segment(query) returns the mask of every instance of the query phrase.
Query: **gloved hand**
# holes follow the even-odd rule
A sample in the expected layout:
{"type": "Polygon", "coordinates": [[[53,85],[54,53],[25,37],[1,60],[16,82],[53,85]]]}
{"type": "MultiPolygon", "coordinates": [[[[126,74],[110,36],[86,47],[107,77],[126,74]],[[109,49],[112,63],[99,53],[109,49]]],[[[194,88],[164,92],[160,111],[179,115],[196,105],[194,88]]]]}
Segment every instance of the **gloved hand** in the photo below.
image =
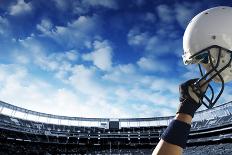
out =
{"type": "MultiPolygon", "coordinates": [[[[182,113],[191,115],[193,117],[196,111],[201,105],[200,101],[200,97],[202,97],[198,91],[197,95],[193,90],[191,86],[192,85],[199,79],[193,79],[186,81],[187,82],[181,84],[179,87],[180,99],[179,97],[180,103],[177,113],[182,113]]],[[[200,88],[203,93],[205,92],[208,86],[208,84],[206,84],[200,88]]],[[[203,80],[199,83],[201,84],[206,81],[203,80]]]]}

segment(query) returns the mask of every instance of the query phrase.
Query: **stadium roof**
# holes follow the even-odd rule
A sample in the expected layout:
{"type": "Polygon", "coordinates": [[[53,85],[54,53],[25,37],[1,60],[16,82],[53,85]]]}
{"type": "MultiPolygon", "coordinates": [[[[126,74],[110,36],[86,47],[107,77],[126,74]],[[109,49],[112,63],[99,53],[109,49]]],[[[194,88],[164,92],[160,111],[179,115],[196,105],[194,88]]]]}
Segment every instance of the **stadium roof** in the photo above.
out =
{"type": "MultiPolygon", "coordinates": [[[[19,107],[0,101],[0,113],[5,115],[9,115],[9,116],[33,121],[47,123],[65,125],[85,126],[98,127],[102,127],[102,125],[106,124],[110,121],[119,121],[121,126],[123,127],[152,126],[166,126],[171,121],[174,116],[161,117],[139,118],[93,118],[75,117],[63,116],[55,115],[44,113],[34,111],[19,107]]],[[[211,118],[229,115],[230,114],[232,113],[232,102],[228,102],[213,108],[197,112],[195,115],[194,120],[200,120],[203,118],[211,118]]]]}

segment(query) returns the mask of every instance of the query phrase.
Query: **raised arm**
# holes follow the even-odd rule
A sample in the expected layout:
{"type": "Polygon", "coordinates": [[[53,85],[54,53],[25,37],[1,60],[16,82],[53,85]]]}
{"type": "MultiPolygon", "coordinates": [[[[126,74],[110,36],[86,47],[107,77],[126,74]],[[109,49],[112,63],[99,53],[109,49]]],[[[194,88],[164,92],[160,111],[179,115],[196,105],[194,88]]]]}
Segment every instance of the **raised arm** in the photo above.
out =
{"type": "MultiPolygon", "coordinates": [[[[164,132],[161,137],[161,139],[154,150],[152,155],[181,155],[186,145],[187,139],[191,126],[191,122],[195,112],[200,106],[201,105],[198,97],[193,91],[190,85],[194,83],[197,79],[192,79],[180,85],[180,90],[179,88],[180,94],[180,105],[177,111],[177,113],[175,117],[164,132]]],[[[205,91],[208,85],[206,85],[200,89],[203,91],[205,91]]]]}

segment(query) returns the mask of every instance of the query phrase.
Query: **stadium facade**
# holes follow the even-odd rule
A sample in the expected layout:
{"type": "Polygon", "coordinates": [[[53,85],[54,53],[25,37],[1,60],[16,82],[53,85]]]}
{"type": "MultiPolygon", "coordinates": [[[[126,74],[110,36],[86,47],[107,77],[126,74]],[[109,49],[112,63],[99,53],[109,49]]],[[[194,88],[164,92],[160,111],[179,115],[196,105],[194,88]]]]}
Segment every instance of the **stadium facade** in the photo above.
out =
{"type": "MultiPolygon", "coordinates": [[[[4,102],[0,101],[0,150],[1,154],[150,154],[160,139],[162,133],[174,116],[164,117],[140,118],[93,118],[71,117],[54,115],[33,111],[15,106],[4,102]]],[[[215,154],[232,155],[232,101],[219,106],[209,109],[197,112],[194,118],[186,149],[183,154],[205,154],[215,154]]]]}

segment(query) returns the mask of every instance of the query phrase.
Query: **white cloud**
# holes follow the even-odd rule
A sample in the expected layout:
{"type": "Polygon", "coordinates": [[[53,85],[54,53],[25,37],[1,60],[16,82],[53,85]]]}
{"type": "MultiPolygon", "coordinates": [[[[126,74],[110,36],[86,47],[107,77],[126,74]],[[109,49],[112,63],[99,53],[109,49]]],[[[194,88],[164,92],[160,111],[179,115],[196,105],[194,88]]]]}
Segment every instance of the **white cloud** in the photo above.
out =
{"type": "Polygon", "coordinates": [[[194,12],[195,14],[200,7],[201,9],[201,3],[197,2],[193,3],[185,2],[181,3],[176,3],[172,6],[169,6],[164,4],[157,6],[157,8],[156,9],[159,16],[159,17],[163,23],[160,24],[174,24],[175,21],[177,21],[182,28],[185,29],[187,25],[188,21],[189,23],[192,17],[193,19],[194,12]]]}
{"type": "Polygon", "coordinates": [[[10,24],[9,23],[7,19],[1,16],[0,17],[0,23],[6,25],[10,24]]]}
{"type": "Polygon", "coordinates": [[[150,84],[150,88],[155,91],[160,91],[164,92],[168,91],[172,93],[171,94],[177,95],[179,92],[178,93],[179,87],[179,83],[177,83],[170,78],[171,79],[163,79],[157,78],[153,80],[150,84]],[[165,89],[164,87],[165,85],[165,89]]]}
{"type": "Polygon", "coordinates": [[[147,12],[145,15],[145,16],[144,20],[150,22],[154,23],[156,21],[156,17],[155,14],[151,13],[152,12],[147,12]]]}
{"type": "Polygon", "coordinates": [[[82,109],[82,103],[74,93],[66,89],[57,89],[53,86],[46,82],[38,79],[34,77],[28,72],[26,68],[15,65],[0,65],[0,74],[1,72],[0,81],[1,83],[5,83],[1,87],[0,93],[2,101],[8,102],[15,105],[33,110],[41,112],[56,114],[61,115],[70,115],[77,116],[80,109],[82,109]]]}
{"type": "Polygon", "coordinates": [[[184,2],[186,3],[178,4],[178,2],[175,6],[176,19],[180,25],[181,27],[185,29],[187,25],[188,21],[189,23],[191,19],[189,18],[193,17],[194,13],[197,10],[191,8],[200,8],[200,3],[192,3],[184,2]]]}
{"type": "Polygon", "coordinates": [[[9,35],[9,31],[11,31],[9,29],[10,25],[8,20],[5,18],[1,16],[0,17],[0,34],[5,36],[9,35]]]}
{"type": "Polygon", "coordinates": [[[117,4],[115,0],[87,0],[83,1],[83,4],[91,6],[102,6],[107,8],[116,9],[118,8],[117,4]]]}
{"type": "Polygon", "coordinates": [[[177,20],[182,27],[185,28],[188,20],[190,19],[187,19],[191,16],[192,12],[192,11],[189,10],[191,9],[184,7],[186,6],[178,5],[176,7],[176,16],[177,20]]]}
{"type": "Polygon", "coordinates": [[[85,95],[92,95],[97,98],[99,96],[105,95],[104,94],[104,89],[102,89],[101,85],[98,83],[96,74],[96,70],[93,68],[88,68],[82,65],[75,65],[72,69],[72,74],[68,79],[70,83],[77,91],[82,93],[85,95]],[[100,92],[102,93],[99,93],[100,92]]]}
{"type": "MultiPolygon", "coordinates": [[[[130,106],[143,105],[149,105],[151,109],[147,109],[147,114],[153,112],[155,107],[159,106],[164,108],[165,106],[167,108],[166,112],[170,114],[169,112],[174,110],[178,103],[178,84],[175,80],[167,79],[161,79],[158,77],[144,75],[139,72],[133,64],[129,64],[127,65],[121,65],[117,66],[112,70],[113,72],[104,75],[103,79],[114,83],[114,92],[117,97],[118,102],[126,104],[130,104],[130,106]]],[[[145,112],[139,116],[145,116],[145,112]]],[[[137,112],[139,110],[133,109],[137,112]]]]}
{"type": "MultiPolygon", "coordinates": [[[[19,41],[22,49],[17,49],[13,55],[16,64],[14,66],[0,67],[0,84],[1,88],[0,93],[1,99],[33,110],[62,115],[68,115],[90,117],[147,117],[157,115],[170,114],[178,102],[178,88],[176,89],[177,84],[169,79],[161,79],[152,75],[144,75],[144,71],[167,71],[157,60],[151,58],[147,55],[140,58],[138,62],[126,64],[117,64],[113,62],[113,49],[107,40],[97,38],[101,24],[101,20],[97,15],[89,16],[78,16],[78,18],[64,25],[55,25],[50,19],[46,18],[42,19],[36,27],[40,33],[39,35],[31,36],[24,40],[19,41]],[[43,37],[48,37],[68,49],[86,50],[90,52],[82,55],[75,50],[61,51],[52,52],[53,48],[46,48],[43,43],[36,40],[36,37],[43,39],[43,37]],[[41,74],[34,78],[33,74],[41,74]],[[36,68],[33,72],[29,69],[36,68]],[[84,60],[89,62],[81,62],[84,60]]],[[[128,32],[128,44],[135,47],[141,46],[146,51],[152,52],[167,51],[170,49],[159,40],[157,36],[144,29],[135,27],[128,32]],[[158,45],[163,45],[163,48],[158,45]]],[[[103,7],[116,9],[117,4],[113,1],[88,1],[83,1],[87,8],[80,6],[74,5],[72,9],[76,8],[78,13],[83,12],[92,7],[98,8],[103,7]]],[[[11,13],[15,15],[19,15],[25,11],[30,12],[32,7],[30,2],[18,1],[22,6],[15,7],[11,13]],[[28,5],[31,9],[26,8],[23,12],[22,8],[28,5]]],[[[143,21],[154,22],[158,19],[154,13],[150,12],[145,12],[143,21]]],[[[66,9],[71,8],[69,3],[63,0],[57,2],[55,7],[62,9],[66,9]]],[[[161,7],[159,11],[165,13],[169,14],[165,7],[161,7]]],[[[7,23],[4,18],[0,19],[0,23],[7,23]]],[[[144,1],[139,0],[137,4],[141,6],[144,1]]],[[[171,19],[162,19],[167,22],[171,19]]],[[[15,44],[18,43],[16,39],[15,44]]]]}
{"type": "Polygon", "coordinates": [[[136,74],[136,67],[132,64],[126,64],[124,65],[118,65],[113,68],[112,71],[106,74],[102,77],[104,80],[108,80],[116,83],[127,84],[134,84],[132,83],[137,82],[137,76],[139,76],[139,74],[136,74]]]}
{"type": "Polygon", "coordinates": [[[138,112],[139,117],[143,118],[146,117],[153,117],[168,116],[172,116],[176,113],[173,112],[173,109],[169,109],[164,107],[162,107],[151,109],[151,105],[139,104],[137,105],[132,105],[131,109],[133,109],[133,110],[138,112]]]}
{"type": "Polygon", "coordinates": [[[102,70],[110,70],[112,65],[112,55],[113,51],[111,47],[107,41],[106,40],[101,42],[99,41],[94,41],[93,45],[94,51],[90,53],[86,54],[83,55],[83,59],[89,61],[93,61],[93,64],[102,70]]]}
{"type": "Polygon", "coordinates": [[[97,34],[99,26],[99,22],[98,17],[95,15],[91,17],[87,16],[81,16],[77,19],[67,24],[67,26],[56,26],[51,23],[48,19],[43,19],[40,24],[37,25],[37,29],[41,31],[44,35],[53,39],[58,43],[64,45],[66,45],[66,47],[72,48],[76,47],[79,48],[84,45],[84,44],[90,40],[92,40],[95,38],[95,34],[97,34]]]}
{"type": "Polygon", "coordinates": [[[118,5],[117,1],[113,0],[78,0],[52,0],[54,3],[56,8],[59,9],[60,12],[64,12],[68,11],[69,13],[74,14],[80,16],[78,15],[83,15],[89,12],[91,12],[91,10],[96,8],[107,9],[118,9],[118,5]]]}
{"type": "Polygon", "coordinates": [[[161,55],[170,52],[170,49],[178,43],[179,43],[179,40],[166,41],[166,42],[170,42],[169,46],[164,45],[162,39],[155,35],[153,35],[146,31],[145,32],[141,32],[141,30],[137,27],[133,27],[129,32],[127,36],[129,46],[130,45],[136,47],[141,47],[143,48],[145,52],[156,53],[157,55],[161,55]]]}
{"type": "Polygon", "coordinates": [[[49,35],[54,31],[54,27],[51,21],[47,19],[42,19],[40,24],[36,24],[38,25],[36,26],[38,30],[45,34],[45,35],[49,35]]]}
{"type": "MultiPolygon", "coordinates": [[[[140,74],[132,64],[116,66],[111,74],[108,78],[104,79],[100,76],[97,69],[93,67],[88,67],[81,65],[70,66],[67,60],[68,69],[64,69],[64,73],[69,72],[69,76],[63,77],[67,87],[60,87],[55,85],[49,84],[49,80],[45,81],[34,77],[25,67],[19,67],[19,65],[7,66],[3,69],[5,67],[0,67],[0,77],[1,89],[5,91],[0,91],[1,100],[9,102],[30,109],[43,112],[63,115],[89,117],[149,117],[155,111],[154,109],[157,105],[162,106],[168,103],[175,106],[174,101],[165,96],[161,93],[172,88],[163,88],[156,84],[164,83],[150,77],[147,78],[140,74]],[[137,104],[141,104],[141,105],[145,111],[135,108],[137,104]],[[104,85],[103,81],[109,84],[108,85],[104,85]],[[128,107],[133,108],[128,112],[128,107]],[[154,81],[158,81],[158,83],[154,83],[154,81]],[[157,102],[157,98],[159,98],[159,102],[157,102]]],[[[54,54],[50,56],[48,61],[63,60],[63,56],[54,54]]],[[[59,64],[59,69],[53,73],[56,74],[61,71],[64,66],[59,64]]],[[[163,111],[166,115],[170,109],[164,110],[163,111]]]]}
{"type": "MultiPolygon", "coordinates": [[[[35,40],[35,35],[19,41],[26,53],[31,53],[28,56],[31,64],[38,66],[44,71],[45,77],[49,74],[50,78],[43,81],[32,76],[32,73],[25,73],[21,79],[17,78],[13,81],[7,83],[15,82],[17,87],[5,86],[4,87],[9,89],[2,99],[22,106],[24,102],[26,103],[24,107],[40,111],[65,115],[71,115],[89,117],[127,117],[134,116],[148,117],[156,111],[152,107],[160,106],[164,106],[168,103],[172,104],[169,108],[176,105],[176,101],[168,96],[174,92],[171,88],[173,86],[163,88],[154,82],[154,77],[145,76],[138,70],[136,65],[133,64],[119,65],[112,66],[112,58],[108,57],[111,63],[103,63],[102,53],[97,51],[109,51],[112,55],[112,51],[111,47],[107,41],[96,41],[88,47],[93,48],[93,50],[86,59],[93,61],[94,66],[74,65],[71,61],[76,61],[81,56],[74,50],[58,53],[48,53],[41,43],[35,40]],[[54,78],[56,77],[60,80],[58,85],[49,84],[54,78]],[[103,73],[98,69],[95,66],[101,69],[107,69],[102,66],[110,66],[110,69],[103,73]],[[138,103],[142,105],[141,109],[134,108],[138,103]],[[20,95],[19,100],[9,98],[20,95]],[[48,110],[55,106],[56,107],[52,112],[48,110]],[[163,92],[168,92],[167,96],[163,95],[163,92]],[[28,94],[31,96],[22,95],[22,93],[28,94]],[[141,112],[142,108],[147,112],[141,112]],[[128,111],[128,107],[132,108],[130,111],[128,111]],[[158,103],[156,98],[160,99],[158,103]],[[60,85],[64,85],[64,87],[60,87],[60,85]],[[39,91],[44,90],[43,93],[39,91]],[[150,106],[150,109],[146,108],[150,106]],[[19,91],[21,89],[21,94],[19,91]],[[34,103],[33,105],[29,103],[34,103]]],[[[170,113],[170,109],[162,111],[165,113],[170,113]]],[[[7,82],[2,82],[4,86],[7,82]]]]}
{"type": "Polygon", "coordinates": [[[44,55],[41,53],[41,55],[37,55],[37,58],[35,59],[35,63],[39,65],[42,69],[50,71],[53,71],[59,68],[59,63],[55,61],[49,61],[49,58],[44,55]]]}
{"type": "Polygon", "coordinates": [[[172,95],[163,93],[165,88],[157,88],[154,92],[152,89],[144,89],[145,85],[133,85],[131,89],[130,88],[124,89],[126,88],[117,88],[115,92],[118,97],[118,102],[127,103],[131,110],[131,111],[135,111],[139,117],[144,117],[159,116],[164,114],[169,115],[174,115],[174,109],[176,109],[178,102],[178,96],[176,95],[172,95]],[[157,89],[159,89],[159,91],[157,91],[157,89]],[[162,113],[161,111],[162,108],[162,113]]]}
{"type": "MultiPolygon", "coordinates": [[[[140,82],[137,82],[132,84],[123,86],[115,89],[114,92],[116,96],[118,104],[124,106],[122,107],[125,108],[129,108],[130,110],[130,115],[136,117],[142,117],[161,116],[174,115],[174,111],[175,111],[178,104],[178,88],[179,87],[175,88],[175,94],[173,94],[168,90],[172,87],[167,88],[161,87],[158,88],[158,86],[153,89],[149,88],[149,85],[146,85],[140,82]]],[[[174,90],[174,84],[173,83],[172,88],[174,90]]]]}
{"type": "Polygon", "coordinates": [[[176,19],[174,17],[176,16],[173,16],[173,9],[166,5],[162,4],[162,5],[157,6],[157,12],[159,16],[162,21],[167,23],[174,22],[172,21],[176,19]]]}
{"type": "Polygon", "coordinates": [[[30,2],[27,3],[26,4],[24,0],[17,0],[17,3],[14,5],[10,6],[9,11],[10,15],[18,15],[30,12],[32,11],[32,6],[30,2]]]}
{"type": "Polygon", "coordinates": [[[52,53],[48,56],[50,60],[54,60],[58,62],[67,61],[74,61],[78,59],[78,52],[75,50],[71,50],[69,51],[64,51],[60,52],[62,51],[56,53],[52,53]]]}
{"type": "Polygon", "coordinates": [[[78,19],[73,22],[68,24],[68,27],[71,28],[76,29],[80,29],[82,31],[87,32],[92,29],[94,25],[95,25],[94,20],[96,20],[96,16],[91,17],[85,16],[80,16],[78,19]]]}
{"type": "Polygon", "coordinates": [[[21,58],[34,60],[30,62],[39,66],[43,69],[49,71],[56,71],[62,69],[63,66],[67,65],[66,63],[70,62],[75,61],[78,59],[78,53],[76,50],[64,51],[59,51],[48,54],[46,53],[48,52],[47,50],[41,43],[31,36],[32,37],[29,37],[24,40],[19,40],[20,45],[22,45],[23,49],[22,47],[21,51],[18,50],[14,52],[14,56],[16,59],[21,58]]]}
{"type": "Polygon", "coordinates": [[[54,76],[55,77],[63,82],[67,81],[67,78],[71,72],[73,64],[73,63],[77,61],[79,57],[79,53],[75,50],[65,51],[59,51],[51,53],[49,53],[45,47],[44,48],[42,44],[32,37],[28,37],[28,38],[24,40],[20,40],[19,42],[22,47],[18,47],[18,48],[13,54],[13,59],[17,60],[16,63],[18,63],[28,65],[35,65],[41,69],[42,70],[48,72],[46,73],[51,72],[54,76]]]}
{"type": "Polygon", "coordinates": [[[68,1],[64,0],[53,0],[57,8],[58,8],[63,11],[67,9],[68,7],[68,1]]]}
{"type": "Polygon", "coordinates": [[[21,53],[21,52],[17,50],[15,51],[14,51],[13,55],[12,55],[15,60],[16,63],[23,64],[28,64],[30,62],[30,58],[27,56],[21,53]]]}
{"type": "Polygon", "coordinates": [[[46,52],[41,44],[37,41],[31,37],[28,37],[28,38],[24,40],[20,40],[21,45],[23,45],[23,46],[28,53],[28,55],[27,56],[33,60],[32,64],[33,63],[37,65],[43,69],[43,70],[52,71],[53,71],[59,68],[59,63],[56,61],[51,61],[47,56],[45,52],[46,52]]]}
{"type": "Polygon", "coordinates": [[[77,52],[73,50],[69,51],[64,51],[61,53],[54,53],[47,55],[41,52],[39,56],[37,53],[36,57],[34,54],[34,63],[39,66],[44,70],[47,71],[51,71],[55,73],[55,77],[56,77],[61,80],[65,80],[72,69],[72,62],[77,60],[78,58],[77,52]]]}
{"type": "Polygon", "coordinates": [[[129,31],[129,32],[127,36],[128,40],[128,44],[134,46],[140,46],[144,45],[148,42],[149,38],[149,37],[148,33],[144,32],[140,32],[139,28],[135,27],[133,28],[129,31]]]}
{"type": "MultiPolygon", "coordinates": [[[[82,94],[67,88],[58,88],[47,81],[42,80],[32,76],[25,67],[21,67],[18,65],[0,65],[0,100],[22,107],[33,110],[41,112],[54,114],[61,115],[81,117],[129,117],[130,115],[128,111],[121,106],[118,107],[116,104],[107,101],[102,90],[99,93],[99,89],[95,90],[96,92],[92,91],[91,95],[84,99],[83,100],[82,94]]],[[[85,68],[79,66],[75,69],[77,73],[76,77],[82,79],[78,82],[74,82],[73,84],[77,84],[73,87],[78,87],[80,83],[81,85],[79,89],[83,92],[87,92],[85,90],[92,89],[95,89],[95,83],[90,83],[88,84],[84,81],[87,76],[87,80],[91,79],[92,73],[85,68]],[[88,85],[89,86],[84,90],[82,90],[88,85]]]]}
{"type": "Polygon", "coordinates": [[[137,63],[140,68],[145,71],[155,71],[168,72],[169,70],[169,68],[162,64],[164,63],[161,61],[156,60],[154,59],[143,57],[139,59],[137,63]]]}
{"type": "Polygon", "coordinates": [[[153,37],[150,37],[145,46],[145,50],[151,52],[157,51],[157,50],[159,43],[160,40],[155,36],[151,36],[153,37]]]}
{"type": "Polygon", "coordinates": [[[69,51],[65,53],[65,57],[69,60],[74,61],[78,59],[78,56],[76,51],[74,50],[70,50],[72,51],[69,51]]]}
{"type": "Polygon", "coordinates": [[[2,84],[1,91],[0,90],[1,98],[2,100],[11,102],[16,104],[20,102],[20,106],[24,106],[24,104],[26,108],[29,105],[35,103],[30,101],[32,101],[32,100],[37,102],[39,105],[38,101],[39,101],[44,97],[39,93],[34,93],[37,92],[46,93],[47,89],[48,91],[49,89],[48,85],[40,81],[34,80],[32,80],[31,76],[28,75],[28,72],[26,68],[18,66],[19,65],[1,65],[0,68],[1,76],[0,80],[2,84]]]}
{"type": "Polygon", "coordinates": [[[168,26],[164,28],[160,28],[156,30],[156,34],[151,34],[151,32],[147,31],[141,31],[142,28],[135,26],[128,32],[127,38],[128,44],[136,48],[136,50],[141,51],[143,51],[149,53],[153,55],[159,56],[164,55],[168,53],[172,53],[178,56],[179,56],[181,52],[180,52],[182,47],[180,46],[181,38],[177,37],[178,36],[176,31],[173,31],[173,27],[172,26],[168,26]],[[165,45],[164,43],[165,41],[165,45]]]}

